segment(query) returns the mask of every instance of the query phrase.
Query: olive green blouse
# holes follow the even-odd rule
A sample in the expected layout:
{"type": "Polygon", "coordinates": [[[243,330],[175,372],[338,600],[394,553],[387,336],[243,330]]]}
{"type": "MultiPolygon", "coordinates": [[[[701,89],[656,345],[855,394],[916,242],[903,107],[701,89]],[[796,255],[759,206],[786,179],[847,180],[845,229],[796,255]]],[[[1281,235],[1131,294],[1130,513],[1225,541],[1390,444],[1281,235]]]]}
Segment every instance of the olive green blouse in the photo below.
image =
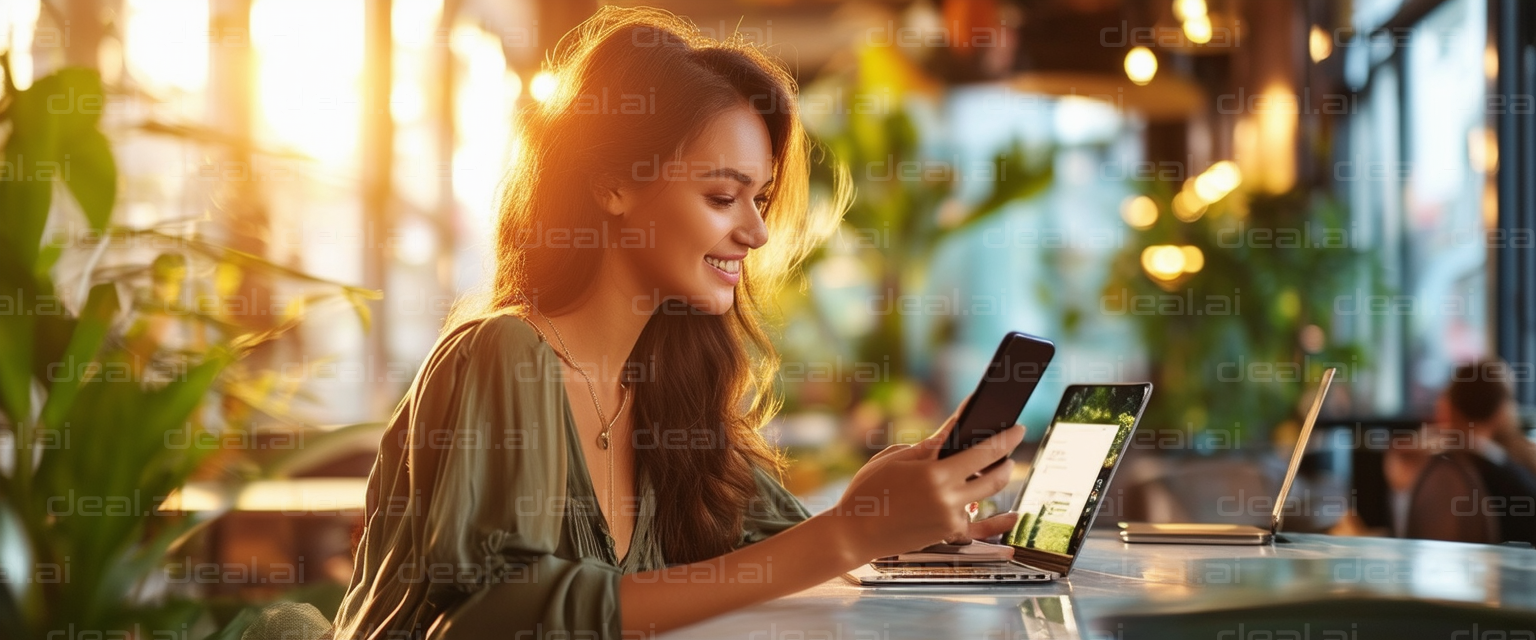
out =
{"type": "MultiPolygon", "coordinates": [[[[558,356],[533,328],[517,316],[503,313],[466,322],[441,336],[391,419],[369,478],[364,531],[358,547],[352,579],[335,621],[334,639],[486,637],[522,630],[599,638],[620,638],[619,579],[626,574],[667,567],[654,532],[655,493],[644,473],[636,481],[641,504],[630,546],[621,562],[595,496],[565,390],[558,356]]],[[[810,517],[803,504],[760,468],[756,470],[758,497],[746,510],[739,547],[759,541],[810,517]]]]}

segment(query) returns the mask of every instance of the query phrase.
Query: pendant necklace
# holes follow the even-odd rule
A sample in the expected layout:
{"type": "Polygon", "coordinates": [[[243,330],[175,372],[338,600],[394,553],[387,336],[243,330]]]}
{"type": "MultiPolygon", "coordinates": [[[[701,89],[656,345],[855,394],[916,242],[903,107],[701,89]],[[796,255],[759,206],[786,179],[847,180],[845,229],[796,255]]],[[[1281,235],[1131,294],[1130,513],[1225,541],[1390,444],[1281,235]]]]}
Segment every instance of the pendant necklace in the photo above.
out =
{"type": "MultiPolygon", "coordinates": [[[[611,429],[627,405],[629,397],[629,387],[621,383],[622,403],[611,419],[605,417],[592,380],[571,354],[558,328],[535,306],[529,306],[552,328],[563,351],[565,360],[582,376],[586,383],[599,419],[599,424],[604,425],[597,439],[598,446],[607,452],[609,512],[616,517],[613,463],[613,452],[611,446],[611,429]]],[[[548,342],[547,337],[535,324],[534,329],[548,342]]]]}

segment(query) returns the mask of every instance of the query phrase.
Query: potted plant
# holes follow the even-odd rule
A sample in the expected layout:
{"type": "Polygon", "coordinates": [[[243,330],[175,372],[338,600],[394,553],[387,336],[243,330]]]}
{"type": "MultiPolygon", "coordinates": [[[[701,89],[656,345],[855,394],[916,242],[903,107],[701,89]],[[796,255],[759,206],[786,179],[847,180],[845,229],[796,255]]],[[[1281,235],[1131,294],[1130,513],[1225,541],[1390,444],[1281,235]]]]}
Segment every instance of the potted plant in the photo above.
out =
{"type": "MultiPolygon", "coordinates": [[[[156,587],[166,553],[218,514],[162,513],[159,503],[221,448],[211,420],[232,402],[249,404],[258,398],[240,385],[254,376],[240,362],[252,349],[280,338],[303,320],[308,303],[329,298],[348,299],[362,313],[361,301],[377,293],[328,282],[186,234],[111,226],[118,178],[110,143],[98,126],[106,95],[94,70],[66,68],[21,91],[8,81],[0,104],[5,178],[0,183],[0,306],[0,386],[0,436],[7,437],[10,458],[0,472],[0,620],[0,637],[47,638],[58,632],[142,638],[163,631],[195,635],[204,608],[192,599],[156,587]],[[253,329],[228,313],[187,304],[195,288],[226,292],[246,274],[258,271],[310,283],[320,292],[298,296],[274,326],[253,329]],[[75,250],[70,242],[44,241],[49,229],[80,241],[74,280],[55,281],[61,259],[75,250]]],[[[242,429],[243,423],[220,421],[217,429],[242,429]]]]}

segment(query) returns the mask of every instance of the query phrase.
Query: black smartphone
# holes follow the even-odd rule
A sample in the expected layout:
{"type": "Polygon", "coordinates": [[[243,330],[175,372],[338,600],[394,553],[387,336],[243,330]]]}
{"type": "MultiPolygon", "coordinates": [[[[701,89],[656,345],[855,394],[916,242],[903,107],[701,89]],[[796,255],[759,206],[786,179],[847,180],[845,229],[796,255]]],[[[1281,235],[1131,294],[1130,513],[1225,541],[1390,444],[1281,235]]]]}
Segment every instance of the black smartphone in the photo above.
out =
{"type": "Polygon", "coordinates": [[[986,371],[938,454],[938,458],[944,458],[970,447],[1015,424],[1053,357],[1055,349],[1054,344],[1048,340],[1014,331],[1005,335],[986,371]]]}

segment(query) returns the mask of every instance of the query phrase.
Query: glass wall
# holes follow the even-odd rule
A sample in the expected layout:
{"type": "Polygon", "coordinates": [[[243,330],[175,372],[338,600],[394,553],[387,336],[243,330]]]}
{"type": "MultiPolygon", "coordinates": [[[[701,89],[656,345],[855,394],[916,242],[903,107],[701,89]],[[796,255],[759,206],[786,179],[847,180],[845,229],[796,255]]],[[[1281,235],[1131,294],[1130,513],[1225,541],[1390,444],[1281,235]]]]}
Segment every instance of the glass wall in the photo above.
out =
{"type": "Polygon", "coordinates": [[[1351,317],[1354,329],[1371,334],[1373,369],[1364,410],[1378,414],[1425,415],[1456,364],[1490,354],[1492,339],[1490,284],[1491,255],[1486,235],[1495,225],[1497,208],[1492,176],[1498,161],[1496,138],[1485,108],[1498,62],[1489,42],[1485,1],[1447,0],[1409,29],[1378,32],[1366,46],[1350,48],[1351,64],[1369,68],[1358,96],[1358,113],[1350,120],[1349,156],[1336,165],[1335,178],[1360,215],[1358,230],[1379,256],[1378,291],[1363,291],[1337,305],[1336,313],[1351,317]]]}

